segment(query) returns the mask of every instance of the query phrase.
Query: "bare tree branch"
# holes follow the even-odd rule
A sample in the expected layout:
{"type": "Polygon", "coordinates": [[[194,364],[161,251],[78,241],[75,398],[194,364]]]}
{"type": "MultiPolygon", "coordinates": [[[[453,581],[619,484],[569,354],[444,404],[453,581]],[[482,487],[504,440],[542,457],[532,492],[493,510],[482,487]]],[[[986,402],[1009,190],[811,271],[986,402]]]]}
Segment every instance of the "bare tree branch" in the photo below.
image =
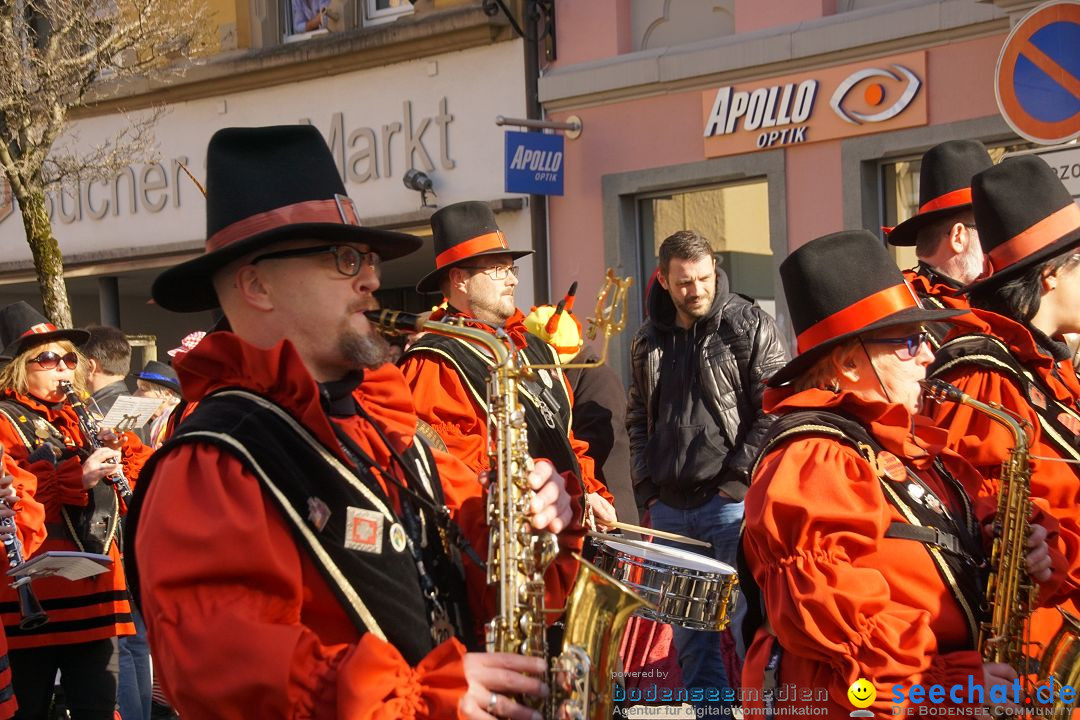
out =
{"type": "Polygon", "coordinates": [[[166,109],[157,107],[126,119],[125,125],[110,138],[87,147],[66,127],[71,110],[85,106],[102,88],[132,78],[164,78],[183,73],[199,56],[212,50],[214,22],[204,0],[0,0],[0,171],[10,184],[21,211],[46,311],[55,324],[70,324],[70,311],[63,282],[62,258],[46,214],[45,191],[51,186],[76,187],[81,183],[111,178],[128,165],[157,160],[153,128],[166,109]]]}

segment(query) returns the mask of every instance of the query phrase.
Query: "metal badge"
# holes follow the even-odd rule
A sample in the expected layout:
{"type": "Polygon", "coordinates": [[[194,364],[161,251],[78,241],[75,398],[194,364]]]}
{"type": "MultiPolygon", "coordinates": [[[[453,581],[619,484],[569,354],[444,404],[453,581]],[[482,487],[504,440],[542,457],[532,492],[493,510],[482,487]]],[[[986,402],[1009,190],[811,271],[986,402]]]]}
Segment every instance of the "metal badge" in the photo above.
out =
{"type": "Polygon", "coordinates": [[[308,518],[317,531],[322,532],[331,515],[331,511],[325,502],[319,498],[315,496],[308,498],[308,518]]]}
{"type": "Polygon", "coordinates": [[[376,554],[382,553],[383,529],[384,518],[380,512],[357,508],[349,506],[347,510],[344,546],[349,549],[376,554]]]}
{"type": "Polygon", "coordinates": [[[391,525],[389,533],[392,548],[397,552],[403,552],[407,545],[407,538],[405,530],[401,524],[396,522],[391,525]]]}
{"type": "Polygon", "coordinates": [[[912,483],[907,486],[907,491],[912,500],[917,503],[923,504],[923,498],[926,492],[924,488],[916,483],[912,483]]]}

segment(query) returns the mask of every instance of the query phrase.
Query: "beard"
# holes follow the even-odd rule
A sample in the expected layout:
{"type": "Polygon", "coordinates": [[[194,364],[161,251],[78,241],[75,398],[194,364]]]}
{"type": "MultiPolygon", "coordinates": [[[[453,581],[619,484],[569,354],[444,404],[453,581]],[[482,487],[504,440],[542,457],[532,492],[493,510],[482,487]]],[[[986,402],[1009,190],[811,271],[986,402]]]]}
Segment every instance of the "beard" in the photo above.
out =
{"type": "Polygon", "coordinates": [[[493,291],[487,292],[474,292],[469,298],[469,303],[471,307],[473,316],[482,321],[495,327],[500,327],[513,315],[516,309],[513,294],[495,295],[493,291]]]}
{"type": "Polygon", "coordinates": [[[390,344],[379,334],[363,335],[355,331],[349,331],[342,334],[339,340],[339,350],[344,358],[353,366],[364,369],[373,369],[390,361],[390,344]]]}

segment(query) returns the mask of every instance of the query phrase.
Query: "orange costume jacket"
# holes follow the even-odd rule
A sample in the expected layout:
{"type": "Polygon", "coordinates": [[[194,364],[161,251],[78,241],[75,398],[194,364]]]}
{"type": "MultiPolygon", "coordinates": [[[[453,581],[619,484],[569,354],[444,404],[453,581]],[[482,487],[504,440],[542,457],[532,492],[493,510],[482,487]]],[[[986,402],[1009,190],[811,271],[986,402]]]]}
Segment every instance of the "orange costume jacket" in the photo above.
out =
{"type": "MultiPolygon", "coordinates": [[[[399,719],[457,717],[457,702],[466,689],[462,664],[464,645],[452,638],[436,646],[416,664],[409,664],[380,628],[361,633],[306,551],[298,546],[288,521],[257,479],[237,457],[215,445],[199,441],[165,448],[142,503],[135,537],[142,602],[153,653],[169,696],[183,716],[234,719],[258,717],[399,719]]],[[[342,462],[348,462],[333,425],[382,468],[392,467],[390,453],[370,423],[360,415],[330,417],[320,403],[318,387],[287,340],[268,350],[257,349],[229,332],[214,332],[177,364],[186,400],[196,402],[218,389],[241,387],[274,400],[342,462]]],[[[412,444],[416,422],[407,387],[394,365],[366,371],[353,395],[401,453],[412,444]]],[[[452,457],[434,453],[444,485],[476,484],[475,477],[452,457]]],[[[379,473],[381,491],[398,507],[397,490],[379,473]]],[[[380,593],[377,587],[354,587],[364,603],[380,593]]],[[[470,508],[450,507],[459,520],[470,508]]]]}
{"type": "Polygon", "coordinates": [[[902,406],[865,402],[850,394],[816,390],[794,391],[782,388],[765,391],[765,412],[785,414],[806,409],[825,409],[844,414],[861,425],[881,450],[871,459],[849,442],[819,430],[780,438],[762,456],[745,499],[744,550],[748,566],[760,590],[768,624],[758,630],[748,651],[742,676],[746,706],[760,708],[767,663],[779,645],[779,667],[775,682],[781,707],[826,708],[824,717],[847,717],[853,708],[847,690],[856,679],[867,678],[876,688],[876,701],[868,708],[880,719],[907,711],[907,692],[914,683],[949,686],[983,682],[980,656],[974,649],[977,630],[977,570],[966,590],[941,567],[948,556],[941,547],[895,535],[895,524],[910,526],[910,507],[941,520],[943,505],[968,539],[954,561],[972,569],[980,551],[975,511],[960,488],[942,476],[933,465],[938,456],[958,483],[978,482],[975,470],[957,455],[944,449],[945,433],[921,421],[916,424],[917,442],[909,435],[910,416],[902,406]],[[894,689],[901,685],[904,700],[894,705],[894,689]],[[900,497],[898,502],[887,499],[887,493],[900,497]]]}
{"type": "MultiPolygon", "coordinates": [[[[10,648],[17,649],[80,643],[134,634],[127,586],[118,539],[114,533],[105,551],[114,562],[109,572],[72,582],[57,576],[34,581],[33,588],[49,618],[48,623],[34,630],[24,631],[18,628],[17,594],[5,583],[0,584],[0,608],[10,648]]],[[[20,468],[17,478],[33,474],[37,488],[35,498],[43,507],[47,536],[37,551],[74,551],[80,549],[65,527],[63,506],[86,507],[89,497],[82,484],[82,466],[79,457],[68,457],[55,464],[48,460],[28,462],[34,437],[28,437],[18,418],[12,423],[7,415],[0,414],[0,441],[20,468]]],[[[76,414],[68,404],[50,407],[31,397],[8,391],[3,392],[2,399],[19,403],[32,413],[50,424],[67,448],[90,447],[81,431],[76,414]]],[[[136,486],[140,469],[150,454],[133,433],[123,433],[124,444],[121,450],[123,472],[132,488],[136,486]]],[[[121,512],[127,511],[122,502],[118,500],[121,512]]]]}
{"type": "MultiPolygon", "coordinates": [[[[8,453],[4,452],[2,463],[2,472],[14,478],[12,485],[19,499],[15,506],[16,537],[21,546],[21,552],[24,560],[37,551],[45,539],[45,508],[36,500],[37,476],[19,467],[8,453]]],[[[0,680],[0,719],[5,720],[14,716],[17,705],[13,691],[11,671],[7,655],[8,645],[5,632],[0,631],[0,680]]],[[[10,617],[17,626],[19,615],[17,598],[11,602],[5,594],[0,611],[4,613],[5,621],[10,617]]],[[[11,591],[6,581],[2,583],[5,592],[11,591]]]]}
{"type": "MultiPolygon", "coordinates": [[[[905,279],[912,287],[924,306],[930,308],[945,308],[967,310],[971,309],[966,296],[960,292],[961,286],[951,279],[939,273],[935,269],[920,261],[916,268],[902,271],[905,279]]],[[[973,318],[966,314],[952,318],[945,322],[928,323],[926,327],[930,331],[933,341],[933,347],[939,347],[954,325],[973,327],[978,325],[970,322],[973,318]]]]}
{"type": "MultiPolygon", "coordinates": [[[[952,343],[963,342],[965,333],[956,329],[930,369],[935,377],[952,384],[975,399],[987,403],[998,403],[1031,427],[1031,496],[1036,506],[1056,518],[1059,528],[1057,549],[1064,558],[1054,563],[1054,570],[1067,575],[1055,594],[1039,598],[1042,605],[1059,602],[1075,615],[1080,597],[1080,465],[1038,458],[1080,459],[1080,408],[1080,385],[1070,359],[1053,357],[1025,326],[997,314],[974,308],[971,314],[981,322],[982,332],[998,340],[1038,383],[1029,395],[1006,370],[969,362],[956,362],[949,351],[952,343]],[[1048,409],[1062,420],[1064,427],[1046,426],[1037,411],[1048,409]]],[[[969,460],[986,479],[966,488],[973,497],[997,500],[1001,464],[1015,443],[1007,429],[966,405],[945,403],[927,405],[924,411],[935,425],[948,430],[949,446],[969,460]]],[[[1060,625],[1060,614],[1050,607],[1035,612],[1032,619],[1032,639],[1046,644],[1060,625]]]]}

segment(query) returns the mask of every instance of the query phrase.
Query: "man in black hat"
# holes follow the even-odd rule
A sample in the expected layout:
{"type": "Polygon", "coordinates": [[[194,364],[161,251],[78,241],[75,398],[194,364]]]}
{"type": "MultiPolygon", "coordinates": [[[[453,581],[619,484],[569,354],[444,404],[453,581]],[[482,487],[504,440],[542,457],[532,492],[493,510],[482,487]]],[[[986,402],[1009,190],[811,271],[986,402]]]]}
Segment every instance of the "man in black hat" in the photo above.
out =
{"type": "MultiPolygon", "coordinates": [[[[774,322],[756,303],[729,291],[728,278],[716,262],[708,238],[687,229],[665,239],[659,250],[659,275],[649,295],[649,317],[638,332],[631,346],[632,378],[626,415],[632,458],[632,474],[639,508],[648,509],[653,527],[711,542],[714,558],[733,566],[751,465],[771,420],[760,408],[764,381],[786,362],[787,352],[774,322]]],[[[674,639],[687,688],[731,688],[721,652],[719,633],[674,627],[674,639]]],[[[732,626],[738,646],[740,639],[737,624],[732,626]]]]}
{"type": "MultiPolygon", "coordinates": [[[[572,399],[556,353],[548,343],[528,333],[514,299],[518,269],[514,261],[533,252],[511,249],[487,203],[462,202],[439,209],[431,218],[437,266],[416,284],[419,292],[441,291],[449,306],[432,314],[432,320],[453,319],[492,334],[504,333],[528,365],[549,367],[536,369],[536,378],[520,382],[519,393],[528,430],[528,446],[531,457],[548,459],[563,476],[572,495],[587,495],[589,506],[599,524],[616,519],[611,495],[597,477],[585,443],[576,439],[570,427],[572,399]]],[[[486,381],[491,369],[487,356],[473,342],[429,333],[408,347],[400,365],[413,393],[418,416],[437,432],[450,452],[478,472],[488,468],[486,381]]],[[[571,584],[577,567],[564,554],[562,562],[557,561],[560,585],[548,585],[556,595],[571,584]]],[[[580,546],[583,531],[576,523],[572,531],[560,538],[567,546],[580,546]]]]}
{"type": "MultiPolygon", "coordinates": [[[[386,343],[374,333],[363,313],[373,307],[381,261],[409,253],[420,245],[414,236],[361,227],[322,136],[311,126],[221,129],[209,142],[207,162],[207,252],[166,271],[153,283],[154,300],[167,310],[194,311],[220,306],[231,329],[212,332],[177,362],[186,398],[199,403],[148,468],[129,526],[152,648],[167,692],[182,716],[228,718],[273,717],[488,717],[527,712],[513,698],[542,693],[543,660],[512,655],[465,652],[461,639],[471,639],[454,545],[463,508],[445,508],[440,483],[476,483],[464,466],[415,437],[416,419],[402,374],[386,361],[386,343]]],[[[569,500],[542,463],[528,478],[538,497],[532,523],[556,532],[570,520],[569,500]]]]}
{"type": "MultiPolygon", "coordinates": [[[[974,281],[984,270],[984,259],[971,207],[971,179],[975,174],[992,166],[992,161],[983,144],[975,140],[952,140],[934,146],[923,155],[920,170],[919,208],[916,214],[888,231],[886,236],[889,243],[895,246],[915,246],[919,262],[916,268],[904,271],[905,276],[928,307],[967,309],[968,305],[961,287],[974,281]]],[[[951,328],[949,323],[933,323],[928,326],[934,347],[938,347],[951,328]]]]}
{"type": "MultiPolygon", "coordinates": [[[[1030,495],[1057,518],[1067,566],[1053,568],[1065,577],[1055,598],[1074,614],[1080,597],[1080,503],[1076,500],[1080,473],[1080,387],[1064,335],[1080,331],[1080,210],[1047,162],[1033,155],[1009,158],[973,177],[972,201],[980,242],[993,272],[966,288],[979,331],[956,329],[938,352],[930,374],[954,385],[979,401],[998,404],[1020,419],[1030,430],[1030,495]]],[[[996,479],[1016,440],[1001,426],[963,405],[948,403],[927,408],[934,423],[949,430],[949,444],[968,459],[988,478],[996,479]]],[[[1046,645],[1061,622],[1061,615],[1051,608],[1033,614],[1031,640],[1046,645]]],[[[996,498],[998,482],[986,482],[978,493],[996,498]]]]}

